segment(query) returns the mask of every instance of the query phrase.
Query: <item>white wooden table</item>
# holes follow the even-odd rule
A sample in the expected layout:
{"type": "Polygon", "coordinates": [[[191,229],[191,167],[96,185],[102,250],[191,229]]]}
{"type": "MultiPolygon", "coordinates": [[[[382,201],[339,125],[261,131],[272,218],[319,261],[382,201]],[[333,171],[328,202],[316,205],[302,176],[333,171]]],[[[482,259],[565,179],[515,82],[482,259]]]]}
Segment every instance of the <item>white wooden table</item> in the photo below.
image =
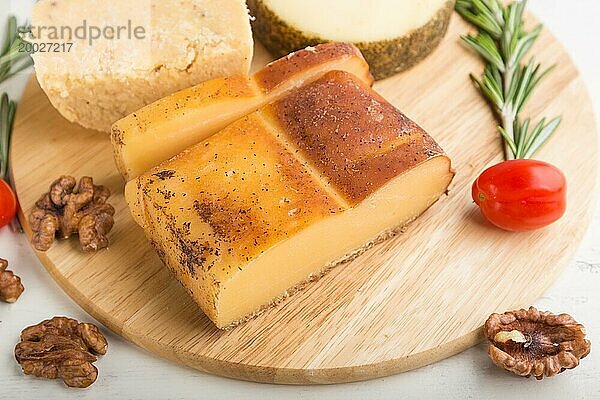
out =
{"type": "MultiPolygon", "coordinates": [[[[110,344],[108,354],[96,363],[100,371],[98,381],[88,389],[67,389],[60,380],[50,381],[24,376],[14,359],[13,349],[22,328],[55,315],[64,315],[86,321],[94,320],[78,307],[52,280],[30,249],[23,235],[13,233],[7,228],[0,229],[0,256],[9,260],[12,268],[23,280],[26,291],[16,304],[8,305],[0,302],[0,399],[181,399],[187,398],[228,399],[236,398],[319,399],[380,399],[480,399],[600,399],[600,351],[593,348],[600,343],[600,210],[597,210],[592,226],[573,261],[553,287],[535,304],[542,309],[570,313],[587,327],[593,350],[577,369],[540,382],[514,377],[498,369],[489,361],[483,344],[430,366],[396,376],[360,383],[324,386],[283,386],[248,383],[209,375],[159,359],[129,343],[105,329],[110,344]]],[[[596,105],[596,114],[600,116],[600,57],[598,49],[600,3],[594,0],[530,0],[530,7],[567,47],[583,74],[596,105]]],[[[4,22],[8,14],[17,14],[21,21],[29,16],[32,0],[1,0],[0,21],[4,22]]],[[[0,88],[8,91],[17,99],[28,76],[23,74],[0,88]]]]}

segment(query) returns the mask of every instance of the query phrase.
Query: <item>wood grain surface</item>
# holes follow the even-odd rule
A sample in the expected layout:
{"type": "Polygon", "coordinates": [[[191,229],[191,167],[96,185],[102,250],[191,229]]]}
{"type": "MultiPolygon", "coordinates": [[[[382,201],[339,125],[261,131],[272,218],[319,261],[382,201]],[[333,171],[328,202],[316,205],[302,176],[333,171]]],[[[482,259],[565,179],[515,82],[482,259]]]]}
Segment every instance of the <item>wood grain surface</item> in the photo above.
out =
{"type": "MultiPolygon", "coordinates": [[[[153,353],[211,373],[253,381],[283,383],[329,383],[355,381],[394,374],[440,360],[478,343],[480,327],[491,312],[526,306],[542,295],[570,259],[589,223],[597,190],[598,142],[591,103],[583,83],[564,49],[547,31],[532,52],[546,65],[559,64],[533,97],[527,111],[535,116],[564,114],[563,125],[537,157],[555,164],[565,172],[569,185],[567,213],[560,221],[548,228],[529,233],[507,233],[489,226],[470,200],[470,183],[485,167],[501,160],[501,147],[489,109],[469,83],[468,73],[481,71],[481,62],[458,42],[458,35],[469,29],[455,16],[448,34],[437,51],[412,70],[377,83],[375,89],[428,131],[450,155],[457,173],[448,194],[397,237],[375,247],[352,262],[338,267],[316,282],[263,315],[229,331],[218,331],[164,268],[129,215],[122,195],[123,183],[114,166],[108,135],[70,124],[53,109],[35,80],[31,80],[22,98],[16,119],[12,148],[13,176],[22,209],[20,216],[27,234],[31,235],[25,216],[51,181],[61,174],[90,175],[113,191],[112,201],[117,211],[109,249],[91,255],[80,253],[78,239],[57,242],[49,252],[37,254],[51,275],[78,304],[113,331],[153,353]]],[[[255,69],[268,62],[268,55],[257,45],[255,69]]]]}

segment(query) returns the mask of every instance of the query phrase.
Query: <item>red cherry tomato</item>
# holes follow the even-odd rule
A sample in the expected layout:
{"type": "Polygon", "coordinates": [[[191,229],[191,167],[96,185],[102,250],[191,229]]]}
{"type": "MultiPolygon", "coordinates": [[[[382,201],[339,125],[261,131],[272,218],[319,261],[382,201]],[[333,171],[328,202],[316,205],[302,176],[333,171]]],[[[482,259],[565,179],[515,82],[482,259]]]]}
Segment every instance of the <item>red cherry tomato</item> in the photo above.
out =
{"type": "Polygon", "coordinates": [[[472,186],[472,198],[480,208],[485,218],[498,227],[511,231],[524,231],[537,229],[549,225],[562,217],[566,208],[566,179],[563,173],[553,165],[541,161],[528,159],[520,159],[506,161],[486,169],[477,179],[472,186]]]}
{"type": "Polygon", "coordinates": [[[9,223],[12,219],[16,213],[17,208],[17,204],[16,197],[8,184],[4,180],[0,179],[0,228],[9,223]]]}

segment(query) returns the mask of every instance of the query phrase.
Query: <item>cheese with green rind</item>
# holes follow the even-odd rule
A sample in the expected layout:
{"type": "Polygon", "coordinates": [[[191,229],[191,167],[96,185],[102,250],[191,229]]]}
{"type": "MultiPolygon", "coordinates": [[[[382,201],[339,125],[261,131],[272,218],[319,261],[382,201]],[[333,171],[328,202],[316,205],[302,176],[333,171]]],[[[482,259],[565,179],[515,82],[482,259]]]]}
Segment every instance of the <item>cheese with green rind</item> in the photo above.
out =
{"type": "Polygon", "coordinates": [[[326,2],[315,0],[252,0],[248,3],[255,18],[253,29],[257,38],[275,55],[279,56],[303,47],[329,41],[345,41],[354,43],[361,51],[371,66],[371,70],[376,79],[381,79],[410,68],[427,56],[440,42],[447,30],[454,4],[454,0],[376,0],[368,2],[353,0],[335,0],[326,2]]]}

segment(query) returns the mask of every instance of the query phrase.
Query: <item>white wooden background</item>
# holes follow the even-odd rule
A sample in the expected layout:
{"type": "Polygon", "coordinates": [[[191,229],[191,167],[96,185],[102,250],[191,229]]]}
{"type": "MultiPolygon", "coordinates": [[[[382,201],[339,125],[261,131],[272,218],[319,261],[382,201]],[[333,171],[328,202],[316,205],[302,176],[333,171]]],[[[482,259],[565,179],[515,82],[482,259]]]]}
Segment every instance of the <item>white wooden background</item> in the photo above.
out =
{"type": "MultiPolygon", "coordinates": [[[[586,325],[592,344],[592,352],[577,369],[540,382],[514,377],[497,369],[489,360],[483,344],[433,365],[399,375],[367,382],[326,386],[281,386],[241,382],[209,375],[159,359],[105,330],[109,341],[109,353],[96,363],[100,371],[98,381],[88,389],[68,389],[59,381],[49,381],[23,376],[13,357],[13,349],[22,328],[55,315],[66,315],[80,320],[93,321],[91,317],[79,308],[51,279],[30,249],[23,236],[13,233],[7,228],[0,229],[0,256],[9,260],[14,271],[23,279],[26,291],[16,304],[8,305],[0,302],[0,399],[102,399],[113,398],[136,399],[230,399],[234,398],[253,399],[275,398],[280,399],[437,399],[600,399],[600,351],[594,348],[600,344],[600,210],[597,210],[592,226],[573,261],[558,281],[536,304],[539,308],[569,313],[586,325]]],[[[556,35],[569,50],[583,74],[595,103],[596,115],[600,115],[600,54],[598,50],[600,3],[594,0],[530,0],[530,8],[556,35]]],[[[8,14],[17,14],[21,21],[29,16],[32,0],[0,0],[0,24],[4,23],[8,14]]],[[[17,99],[27,78],[25,73],[0,88],[9,91],[17,99]]]]}

